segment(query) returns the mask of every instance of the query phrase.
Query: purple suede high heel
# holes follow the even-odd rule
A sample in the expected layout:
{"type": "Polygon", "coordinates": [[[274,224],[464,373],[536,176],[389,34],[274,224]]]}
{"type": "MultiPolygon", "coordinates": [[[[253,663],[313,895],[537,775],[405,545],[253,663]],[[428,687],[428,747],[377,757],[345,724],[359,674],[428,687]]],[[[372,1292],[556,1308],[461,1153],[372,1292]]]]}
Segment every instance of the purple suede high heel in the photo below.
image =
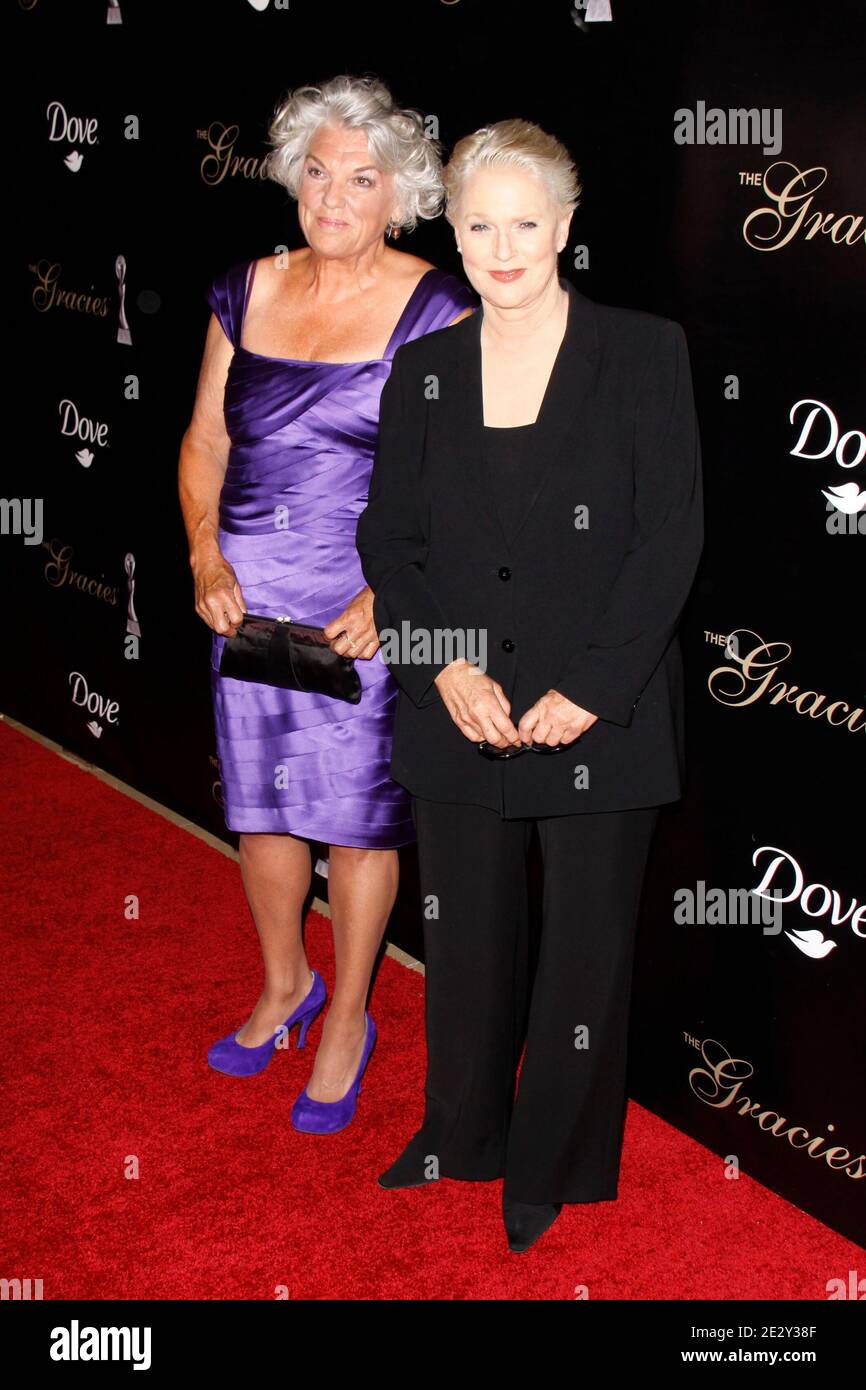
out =
{"type": "MultiPolygon", "coordinates": [[[[245,1076],[256,1074],[267,1066],[276,1048],[280,1029],[260,1046],[246,1047],[236,1041],[236,1031],[214,1043],[208,1051],[208,1062],[211,1067],[228,1075],[245,1076]]],[[[323,980],[317,971],[311,970],[312,985],[307,996],[282,1026],[290,1040],[290,1031],[296,1024],[300,1024],[297,1045],[299,1049],[305,1047],[307,1031],[323,1007],[326,1000],[326,990],[323,980]]]]}
{"type": "Polygon", "coordinates": [[[293,1127],[300,1132],[315,1134],[332,1134],[348,1126],[355,1114],[358,1096],[362,1088],[360,1083],[377,1038],[376,1026],[371,1016],[365,1012],[365,1043],[357,1072],[352,1084],[345,1096],[334,1102],[323,1102],[310,1098],[305,1087],[296,1100],[291,1111],[291,1122],[293,1127]]]}

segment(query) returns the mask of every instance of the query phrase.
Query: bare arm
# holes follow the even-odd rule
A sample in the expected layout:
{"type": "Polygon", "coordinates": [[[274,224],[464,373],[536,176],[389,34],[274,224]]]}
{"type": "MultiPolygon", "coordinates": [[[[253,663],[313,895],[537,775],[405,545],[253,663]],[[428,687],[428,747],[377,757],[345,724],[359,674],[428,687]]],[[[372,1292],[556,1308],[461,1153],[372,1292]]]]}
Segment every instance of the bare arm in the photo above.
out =
{"type": "Polygon", "coordinates": [[[218,513],[219,497],[227,465],[230,445],[223,414],[223,394],[233,350],[216,316],[212,314],[208,329],[192,416],[181,443],[178,472],[179,499],[189,547],[189,561],[194,577],[196,613],[217,633],[234,635],[246,608],[234,571],[221,554],[218,542],[218,513]]]}

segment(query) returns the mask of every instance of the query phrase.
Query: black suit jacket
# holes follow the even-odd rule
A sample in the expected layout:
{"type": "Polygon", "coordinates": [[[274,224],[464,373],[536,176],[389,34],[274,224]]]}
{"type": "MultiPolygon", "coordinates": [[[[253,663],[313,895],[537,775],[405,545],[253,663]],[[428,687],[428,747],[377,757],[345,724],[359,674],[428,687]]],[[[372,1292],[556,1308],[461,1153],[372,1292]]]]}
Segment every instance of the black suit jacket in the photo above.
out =
{"type": "Polygon", "coordinates": [[[381,397],[379,438],[366,509],[359,519],[357,543],[365,576],[375,595],[373,616],[381,639],[387,630],[413,638],[417,649],[391,646],[390,668],[401,688],[394,725],[391,776],[419,798],[487,805],[505,816],[544,816],[625,809],[669,802],[681,795],[683,770],[683,675],[676,627],[696,569],[703,541],[700,444],[685,335],[679,323],[647,313],[598,304],[561,279],[570,299],[566,330],[533,433],[538,450],[527,473],[524,520],[508,546],[486,487],[482,453],[481,310],[459,323],[399,347],[381,397]],[[433,678],[464,649],[418,645],[423,633],[486,633],[486,669],[510,698],[513,723],[543,694],[553,688],[600,718],[572,748],[552,756],[527,753],[501,764],[486,761],[452,721],[433,678]]]}

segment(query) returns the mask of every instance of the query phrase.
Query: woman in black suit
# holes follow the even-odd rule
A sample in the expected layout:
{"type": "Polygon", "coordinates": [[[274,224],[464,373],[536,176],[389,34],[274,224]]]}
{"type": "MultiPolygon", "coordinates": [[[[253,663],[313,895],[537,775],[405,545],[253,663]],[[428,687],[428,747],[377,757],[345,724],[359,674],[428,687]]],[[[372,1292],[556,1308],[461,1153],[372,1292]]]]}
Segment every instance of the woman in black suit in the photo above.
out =
{"type": "Polygon", "coordinates": [[[696,570],[703,539],[699,439],[685,336],[679,324],[652,314],[594,303],[557,274],[580,189],[576,170],[561,142],[528,122],[513,120],[485,128],[459,142],[445,173],[449,220],[482,309],[469,319],[398,348],[382,397],[378,452],[357,540],[383,652],[400,686],[390,774],[412,793],[424,907],[428,1065],[423,1126],[379,1181],[384,1187],[416,1186],[439,1176],[476,1181],[503,1177],[503,1216],[511,1250],[526,1250],[568,1204],[616,1198],[626,1105],[626,1050],[635,929],[646,859],[660,805],[680,797],[683,771],[683,678],[676,627],[696,570]],[[534,982],[528,981],[526,852],[533,823],[538,826],[544,866],[542,933],[534,982]],[[526,1042],[517,1099],[514,1078],[526,1042]]]}

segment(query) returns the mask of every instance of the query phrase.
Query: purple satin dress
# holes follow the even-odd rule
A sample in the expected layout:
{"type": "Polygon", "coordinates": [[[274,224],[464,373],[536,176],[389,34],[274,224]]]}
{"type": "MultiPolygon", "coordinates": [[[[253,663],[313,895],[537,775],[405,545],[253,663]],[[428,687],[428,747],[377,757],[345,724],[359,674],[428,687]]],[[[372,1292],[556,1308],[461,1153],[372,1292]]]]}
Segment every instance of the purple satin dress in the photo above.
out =
{"type": "MultiPolygon", "coordinates": [[[[257,263],[244,261],[217,275],[206,297],[234,348],[225,388],[224,411],[231,448],[219,506],[219,546],[234,570],[249,611],[272,617],[280,615],[324,627],[366,586],[355,544],[356,523],[366,504],[378,428],[379,398],[397,346],[444,326],[477,300],[454,276],[433,268],[416,285],[381,359],[343,364],[270,357],[248,351],[240,345],[244,315],[257,263]]],[[[390,849],[416,840],[408,792],[389,777],[391,739],[398,689],[378,650],[372,659],[355,662],[363,689],[360,704],[223,677],[217,673],[226,637],[213,633],[211,678],[214,716],[226,825],[233,831],[286,833],[328,844],[390,849]]]]}

